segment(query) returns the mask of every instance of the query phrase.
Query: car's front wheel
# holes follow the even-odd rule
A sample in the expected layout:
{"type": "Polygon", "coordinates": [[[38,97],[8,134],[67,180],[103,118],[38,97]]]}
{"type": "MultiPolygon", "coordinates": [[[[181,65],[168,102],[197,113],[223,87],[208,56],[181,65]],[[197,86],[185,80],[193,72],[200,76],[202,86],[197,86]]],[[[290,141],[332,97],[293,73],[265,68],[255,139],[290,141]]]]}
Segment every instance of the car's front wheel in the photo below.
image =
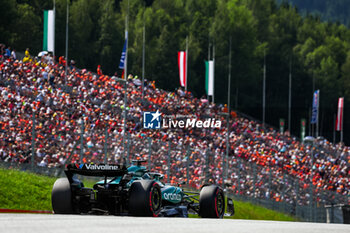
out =
{"type": "Polygon", "coordinates": [[[161,204],[162,200],[161,195],[161,191],[159,185],[155,181],[151,180],[138,180],[133,182],[130,188],[129,193],[129,209],[130,215],[135,216],[158,216],[161,209],[161,204]]]}
{"type": "Polygon", "coordinates": [[[223,218],[225,211],[225,198],[223,190],[218,186],[216,185],[212,185],[208,186],[204,186],[201,190],[200,193],[199,203],[200,207],[200,216],[203,218],[223,218]]]}

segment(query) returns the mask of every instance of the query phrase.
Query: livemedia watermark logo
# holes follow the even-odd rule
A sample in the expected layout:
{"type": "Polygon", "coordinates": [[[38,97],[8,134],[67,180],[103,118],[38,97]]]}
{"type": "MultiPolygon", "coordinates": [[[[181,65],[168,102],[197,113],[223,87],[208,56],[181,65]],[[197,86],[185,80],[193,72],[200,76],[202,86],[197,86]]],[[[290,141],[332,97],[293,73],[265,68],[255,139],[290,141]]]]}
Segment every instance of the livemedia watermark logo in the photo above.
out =
{"type": "Polygon", "coordinates": [[[158,110],[155,112],[144,112],[143,115],[143,127],[146,129],[160,129],[161,127],[161,112],[160,114],[158,110]]]}
{"type": "Polygon", "coordinates": [[[155,112],[143,112],[143,128],[148,129],[175,129],[198,128],[221,128],[222,122],[214,118],[207,118],[203,120],[199,119],[193,115],[162,115],[158,110],[155,112]]]}

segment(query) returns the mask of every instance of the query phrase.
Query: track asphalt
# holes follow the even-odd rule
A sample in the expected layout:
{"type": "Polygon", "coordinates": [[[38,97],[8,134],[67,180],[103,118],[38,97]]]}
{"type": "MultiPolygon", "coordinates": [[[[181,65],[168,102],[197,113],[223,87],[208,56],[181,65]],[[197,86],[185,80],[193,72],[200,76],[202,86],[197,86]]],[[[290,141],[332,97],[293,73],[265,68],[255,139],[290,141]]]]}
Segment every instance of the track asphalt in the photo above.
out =
{"type": "Polygon", "coordinates": [[[334,233],[350,233],[350,225],[290,222],[263,221],[245,220],[220,219],[168,218],[154,218],[103,216],[71,215],[33,214],[0,214],[0,232],[3,233],[49,233],[53,232],[76,233],[86,233],[88,232],[101,233],[113,232],[118,233],[176,233],[193,233],[197,232],[204,233],[217,233],[221,232],[240,233],[334,233]]]}

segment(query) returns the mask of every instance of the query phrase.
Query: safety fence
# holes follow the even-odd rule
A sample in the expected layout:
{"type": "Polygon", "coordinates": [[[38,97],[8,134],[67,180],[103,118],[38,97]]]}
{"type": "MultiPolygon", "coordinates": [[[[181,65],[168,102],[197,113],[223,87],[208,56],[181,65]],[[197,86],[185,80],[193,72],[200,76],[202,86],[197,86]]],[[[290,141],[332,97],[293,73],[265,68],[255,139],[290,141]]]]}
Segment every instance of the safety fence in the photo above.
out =
{"type": "MultiPolygon", "coordinates": [[[[127,133],[124,141],[121,132],[112,133],[102,127],[98,129],[81,125],[81,132],[77,129],[74,143],[57,145],[69,154],[68,158],[59,162],[46,164],[41,162],[43,158],[39,149],[36,154],[37,158],[30,159],[23,163],[1,161],[1,167],[18,169],[56,177],[65,175],[63,171],[66,164],[71,163],[122,163],[129,165],[135,160],[146,160],[145,166],[152,172],[160,172],[164,174],[164,182],[175,185],[182,183],[192,189],[199,189],[204,183],[216,183],[223,187],[227,193],[236,200],[247,201],[294,216],[303,221],[318,222],[326,222],[326,210],[325,206],[337,204],[349,204],[350,198],[333,191],[325,190],[321,187],[316,187],[311,184],[312,177],[302,180],[288,174],[279,167],[269,166],[261,166],[235,156],[227,158],[226,153],[213,149],[207,149],[193,148],[189,145],[181,144],[181,140],[175,143],[160,138],[156,139],[127,133]]],[[[60,157],[59,152],[53,157],[60,157]]]]}

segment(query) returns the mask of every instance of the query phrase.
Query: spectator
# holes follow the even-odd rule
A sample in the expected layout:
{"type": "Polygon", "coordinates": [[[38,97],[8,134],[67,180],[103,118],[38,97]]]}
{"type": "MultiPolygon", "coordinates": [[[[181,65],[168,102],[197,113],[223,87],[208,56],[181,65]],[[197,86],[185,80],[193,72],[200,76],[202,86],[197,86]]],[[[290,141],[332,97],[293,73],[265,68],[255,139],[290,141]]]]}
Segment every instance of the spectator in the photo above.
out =
{"type": "MultiPolygon", "coordinates": [[[[109,162],[121,162],[127,150],[130,156],[148,159],[150,145],[152,165],[151,170],[165,173],[169,170],[169,176],[164,177],[170,182],[175,183],[186,179],[192,187],[199,188],[207,179],[222,185],[222,162],[226,157],[226,141],[227,129],[223,127],[219,129],[193,129],[161,131],[143,130],[141,121],[143,111],[154,111],[159,110],[166,115],[193,115],[201,119],[208,118],[216,118],[222,121],[222,126],[226,125],[226,117],[218,114],[227,110],[223,107],[209,102],[204,97],[200,99],[194,98],[190,92],[185,92],[180,88],[174,92],[167,92],[156,87],[155,81],[146,82],[143,100],[138,76],[129,76],[127,87],[128,104],[124,107],[124,84],[117,81],[117,73],[112,77],[101,73],[96,75],[86,70],[69,69],[65,78],[65,58],[60,56],[58,65],[43,58],[40,63],[32,60],[27,48],[23,62],[9,57],[0,62],[0,137],[0,160],[17,163],[27,163],[31,155],[32,131],[34,126],[35,134],[35,163],[40,166],[49,167],[61,167],[70,156],[70,162],[80,161],[80,154],[83,154],[83,161],[99,163],[104,161],[104,144],[107,139],[109,162]],[[127,109],[126,133],[128,137],[123,139],[123,109],[127,109]],[[80,147],[81,135],[85,149],[80,147]],[[168,155],[171,159],[170,167],[168,163],[168,155]],[[108,136],[105,140],[106,129],[108,136]]],[[[241,116],[235,112],[231,112],[229,143],[229,157],[226,163],[229,171],[227,175],[228,190],[248,196],[266,198],[282,201],[305,203],[309,200],[306,195],[312,183],[318,196],[324,191],[332,191],[344,196],[349,195],[350,188],[348,163],[350,159],[349,148],[342,144],[335,145],[325,140],[316,139],[314,147],[304,145],[289,135],[283,135],[273,128],[265,127],[258,122],[241,116]],[[300,181],[301,195],[298,199],[292,191],[283,194],[283,187],[293,190],[293,184],[285,180],[286,175],[300,181]],[[273,174],[273,179],[269,182],[269,174],[273,174]],[[311,160],[311,149],[315,157],[311,160]]]]}
{"type": "Polygon", "coordinates": [[[5,57],[10,58],[11,56],[11,49],[9,46],[5,51],[5,57]]]}
{"type": "Polygon", "coordinates": [[[98,65],[97,70],[97,74],[101,76],[102,74],[103,76],[102,70],[100,65],[98,65]]]}
{"type": "Polygon", "coordinates": [[[14,60],[18,59],[17,58],[16,53],[14,48],[11,53],[11,58],[14,60]]]}
{"type": "Polygon", "coordinates": [[[25,55],[23,59],[23,63],[30,62],[32,62],[32,60],[29,50],[29,48],[27,48],[25,52],[25,55]]]}

